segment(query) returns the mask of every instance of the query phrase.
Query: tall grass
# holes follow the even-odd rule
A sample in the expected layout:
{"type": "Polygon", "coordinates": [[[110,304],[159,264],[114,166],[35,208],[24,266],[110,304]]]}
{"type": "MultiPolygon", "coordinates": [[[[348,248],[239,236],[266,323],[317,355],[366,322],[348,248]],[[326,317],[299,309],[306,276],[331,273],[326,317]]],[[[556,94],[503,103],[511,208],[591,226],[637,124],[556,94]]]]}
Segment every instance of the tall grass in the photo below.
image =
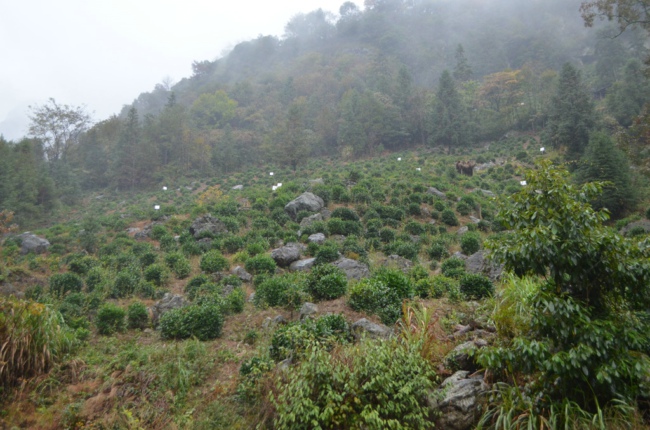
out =
{"type": "Polygon", "coordinates": [[[6,389],[15,385],[22,380],[27,379],[45,372],[64,354],[72,349],[76,342],[74,335],[63,327],[63,320],[60,314],[50,307],[42,304],[11,298],[0,297],[0,387],[6,389]]]}

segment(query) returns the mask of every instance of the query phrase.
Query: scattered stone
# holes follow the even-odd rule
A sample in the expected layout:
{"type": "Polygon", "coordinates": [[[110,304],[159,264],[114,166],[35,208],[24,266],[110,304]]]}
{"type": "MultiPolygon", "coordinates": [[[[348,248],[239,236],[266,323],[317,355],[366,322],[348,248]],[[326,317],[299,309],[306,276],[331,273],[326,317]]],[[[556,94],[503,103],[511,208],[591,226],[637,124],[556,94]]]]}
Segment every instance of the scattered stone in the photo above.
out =
{"type": "Polygon", "coordinates": [[[472,222],[476,224],[478,224],[480,221],[481,220],[471,215],[469,217],[472,222]]]}
{"type": "Polygon", "coordinates": [[[643,228],[646,233],[650,232],[650,220],[641,220],[633,222],[632,222],[620,229],[620,234],[625,235],[631,230],[635,228],[643,228]]]}
{"type": "Polygon", "coordinates": [[[494,282],[500,278],[503,272],[503,265],[489,261],[485,256],[485,251],[481,250],[466,258],[465,264],[465,268],[468,273],[481,274],[486,276],[494,282]]]}
{"type": "Polygon", "coordinates": [[[457,234],[460,235],[467,233],[469,229],[468,228],[467,226],[462,226],[457,230],[457,234]]]}
{"type": "Polygon", "coordinates": [[[496,197],[496,194],[491,191],[487,190],[480,189],[479,191],[485,195],[487,197],[492,198],[496,197]]]}
{"type": "Polygon", "coordinates": [[[232,190],[243,190],[244,186],[240,184],[238,185],[236,185],[232,187],[232,190]]]}
{"type": "Polygon", "coordinates": [[[305,302],[300,309],[300,320],[302,320],[311,316],[312,315],[316,314],[318,311],[318,307],[314,303],[306,302],[305,302]]]}
{"type": "Polygon", "coordinates": [[[301,247],[297,244],[291,243],[282,247],[272,250],[271,256],[279,266],[284,267],[288,267],[291,263],[300,259],[301,253],[301,247]]]}
{"type": "Polygon", "coordinates": [[[318,212],[324,207],[324,203],[323,199],[310,192],[306,192],[301,195],[287,204],[284,209],[287,214],[295,221],[298,212],[304,210],[312,212],[318,212]]]}
{"type": "Polygon", "coordinates": [[[341,258],[332,264],[344,271],[348,279],[354,279],[358,280],[362,278],[370,277],[370,272],[368,266],[358,261],[346,258],[341,258]]]}
{"type": "Polygon", "coordinates": [[[233,269],[232,269],[231,273],[238,277],[239,279],[245,282],[251,282],[253,278],[253,276],[244,269],[244,268],[240,266],[237,266],[233,269]]]}
{"type": "Polygon", "coordinates": [[[351,331],[353,335],[357,340],[361,339],[364,335],[372,338],[376,338],[385,339],[390,337],[393,333],[391,329],[386,326],[382,324],[377,324],[373,323],[365,318],[363,318],[353,323],[351,327],[351,331]]]}
{"type": "Polygon", "coordinates": [[[477,172],[481,171],[486,170],[492,167],[496,167],[498,165],[495,163],[490,161],[490,162],[485,163],[476,165],[474,168],[474,171],[477,172]]]}
{"type": "Polygon", "coordinates": [[[310,270],[312,266],[313,267],[315,260],[315,258],[310,258],[308,259],[298,260],[291,263],[289,269],[292,271],[303,271],[310,270]]]}
{"type": "Polygon", "coordinates": [[[129,234],[135,234],[141,232],[141,230],[140,228],[132,227],[133,228],[129,228],[125,231],[129,234]]]}
{"type": "Polygon", "coordinates": [[[451,255],[451,257],[456,258],[463,260],[466,260],[468,257],[460,252],[461,251],[458,251],[451,255]]]}
{"type": "Polygon", "coordinates": [[[321,213],[317,213],[302,219],[300,225],[301,230],[303,230],[307,227],[313,224],[314,222],[319,221],[323,221],[323,217],[321,213]]]}
{"type": "Polygon", "coordinates": [[[274,318],[273,319],[273,323],[277,325],[282,324],[286,324],[287,322],[287,320],[282,315],[278,315],[274,318]]]}
{"type": "Polygon", "coordinates": [[[487,395],[489,387],[484,381],[483,375],[480,375],[468,378],[469,372],[465,371],[458,371],[444,381],[429,399],[429,404],[431,408],[439,413],[439,417],[436,421],[436,428],[440,428],[448,430],[469,430],[473,428],[482,414],[483,410],[482,406],[483,400],[487,395]]]}
{"type": "Polygon", "coordinates": [[[190,304],[182,295],[173,294],[169,293],[165,293],[162,299],[154,304],[151,308],[153,326],[156,327],[159,320],[162,315],[167,312],[173,309],[181,308],[190,304]]]}
{"type": "Polygon", "coordinates": [[[446,194],[443,192],[434,187],[430,187],[429,189],[428,187],[427,193],[434,195],[441,198],[446,198],[446,194]]]}
{"type": "Polygon", "coordinates": [[[472,371],[476,371],[476,364],[471,354],[474,351],[479,348],[487,345],[487,342],[481,339],[481,346],[473,341],[467,341],[456,346],[445,358],[445,365],[454,371],[461,370],[472,371]]]}
{"type": "Polygon", "coordinates": [[[410,271],[414,264],[409,260],[403,257],[394,254],[389,256],[384,260],[382,264],[383,266],[396,267],[406,274],[410,271]]]}
{"type": "Polygon", "coordinates": [[[250,303],[254,302],[255,298],[255,294],[254,292],[250,294],[248,298],[248,302],[250,303]]]}
{"type": "Polygon", "coordinates": [[[325,208],[323,208],[320,212],[320,213],[323,217],[323,220],[328,220],[331,216],[331,212],[329,209],[325,208]]]}
{"type": "Polygon", "coordinates": [[[324,184],[324,180],[321,178],[316,178],[318,179],[309,180],[310,185],[320,185],[324,184]]]}
{"type": "Polygon", "coordinates": [[[317,233],[313,234],[308,237],[308,241],[311,243],[322,244],[325,242],[326,238],[324,234],[322,233],[317,233]]]}
{"type": "Polygon", "coordinates": [[[50,246],[50,242],[43,238],[39,237],[35,235],[30,232],[25,232],[17,237],[21,242],[21,255],[25,255],[31,252],[38,254],[46,252],[50,246]]]}
{"type": "Polygon", "coordinates": [[[191,226],[189,230],[192,235],[197,239],[198,239],[204,234],[208,233],[214,235],[222,233],[227,233],[228,231],[224,223],[217,218],[212,216],[211,214],[206,214],[197,218],[193,221],[191,226]]]}
{"type": "Polygon", "coordinates": [[[12,284],[8,283],[4,283],[6,284],[0,284],[0,295],[5,296],[13,296],[19,299],[24,299],[25,293],[15,288],[12,284]]]}

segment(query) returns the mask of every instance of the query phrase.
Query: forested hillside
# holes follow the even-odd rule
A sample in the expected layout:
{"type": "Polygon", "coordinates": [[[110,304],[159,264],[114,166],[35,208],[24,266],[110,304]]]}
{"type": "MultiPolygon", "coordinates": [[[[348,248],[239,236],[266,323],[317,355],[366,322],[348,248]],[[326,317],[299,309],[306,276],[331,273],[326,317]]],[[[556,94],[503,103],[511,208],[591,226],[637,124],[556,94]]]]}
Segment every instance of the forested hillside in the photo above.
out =
{"type": "Polygon", "coordinates": [[[32,109],[29,135],[17,142],[0,141],[0,428],[77,429],[545,429],[650,429],[650,95],[647,0],[454,0],[366,0],[364,9],[344,2],[337,15],[318,10],[289,19],[283,37],[263,36],[241,43],[216,60],[196,60],[191,77],[158,85],[106,120],[93,121],[86,109],[51,100],[32,109]]]}
{"type": "MultiPolygon", "coordinates": [[[[204,60],[193,63],[193,75],[173,85],[167,82],[141,95],[116,116],[91,124],[79,109],[51,101],[34,109],[29,141],[14,143],[2,141],[3,160],[21,171],[2,170],[1,208],[12,210],[22,223],[41,220],[59,202],[69,205],[77,202],[81,191],[149,189],[163,180],[227,174],[264,161],[294,168],[311,157],[326,156],[350,160],[408,148],[444,145],[452,151],[497,139],[512,129],[537,133],[547,128],[543,144],[558,146],[573,138],[557,127],[567,115],[552,97],[557,92],[561,68],[568,62],[581,74],[565,85],[589,102],[571,115],[581,115],[583,148],[587,130],[605,127],[610,134],[617,126],[630,127],[650,94],[650,86],[643,74],[645,32],[632,28],[614,38],[619,32],[615,25],[597,22],[595,28],[586,28],[578,10],[581,1],[553,0],[524,2],[465,0],[461,1],[390,1],[368,2],[362,11],[351,3],[343,3],[337,16],[320,10],[290,18],[283,37],[264,36],[236,45],[233,50],[215,61],[204,60]]],[[[647,158],[634,143],[624,147],[637,163],[647,158]]],[[[643,134],[644,115],[633,132],[643,134]]]]}

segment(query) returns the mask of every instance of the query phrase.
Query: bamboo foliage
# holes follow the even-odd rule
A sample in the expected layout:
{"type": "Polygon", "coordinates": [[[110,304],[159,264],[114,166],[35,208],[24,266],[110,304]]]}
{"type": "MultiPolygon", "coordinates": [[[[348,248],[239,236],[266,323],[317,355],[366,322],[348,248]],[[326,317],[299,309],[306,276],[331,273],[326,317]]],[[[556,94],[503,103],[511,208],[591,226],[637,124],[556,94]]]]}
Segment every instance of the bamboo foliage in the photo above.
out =
{"type": "Polygon", "coordinates": [[[29,301],[18,300],[13,298],[0,298],[0,387],[7,388],[16,384],[21,381],[48,371],[54,362],[73,347],[74,337],[63,328],[63,320],[60,313],[45,305],[29,301]]]}

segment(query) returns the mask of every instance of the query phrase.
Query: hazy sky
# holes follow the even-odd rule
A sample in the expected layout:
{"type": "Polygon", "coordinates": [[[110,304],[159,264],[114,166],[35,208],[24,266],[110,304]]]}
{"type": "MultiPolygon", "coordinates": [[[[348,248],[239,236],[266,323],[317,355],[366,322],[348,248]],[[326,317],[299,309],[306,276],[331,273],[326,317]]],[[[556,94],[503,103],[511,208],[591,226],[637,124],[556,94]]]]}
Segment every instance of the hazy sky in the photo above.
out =
{"type": "MultiPolygon", "coordinates": [[[[175,82],[191,75],[191,63],[195,60],[213,60],[239,42],[255,38],[259,35],[282,35],[285,24],[296,14],[309,12],[319,8],[336,13],[344,0],[212,0],[0,0],[0,133],[9,139],[17,139],[26,133],[28,105],[43,104],[52,96],[61,104],[86,105],[95,120],[104,119],[119,111],[123,105],[132,102],[141,92],[150,91],[167,76],[175,82]]],[[[363,0],[353,0],[362,8],[363,0]]]]}

